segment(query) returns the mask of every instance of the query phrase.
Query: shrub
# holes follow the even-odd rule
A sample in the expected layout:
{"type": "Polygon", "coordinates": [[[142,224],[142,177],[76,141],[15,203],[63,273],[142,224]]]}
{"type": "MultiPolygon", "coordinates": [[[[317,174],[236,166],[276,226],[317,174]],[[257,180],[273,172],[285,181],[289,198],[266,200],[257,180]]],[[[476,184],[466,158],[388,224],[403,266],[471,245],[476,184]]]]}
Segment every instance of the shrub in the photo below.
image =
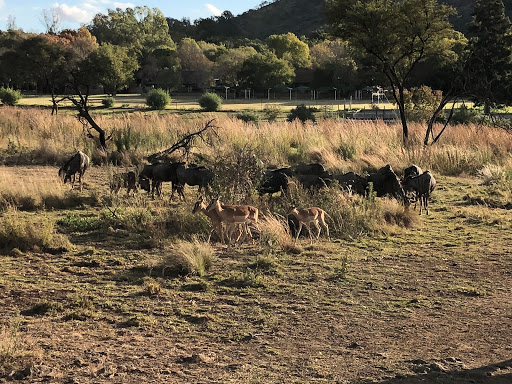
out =
{"type": "Polygon", "coordinates": [[[276,121],[278,117],[282,112],[282,110],[279,106],[275,105],[266,105],[264,109],[263,110],[263,114],[266,119],[270,122],[276,121]]]}
{"type": "Polygon", "coordinates": [[[115,98],[113,97],[104,97],[101,102],[104,107],[108,108],[112,108],[115,104],[115,98]]]}
{"type": "Polygon", "coordinates": [[[36,219],[19,214],[15,211],[7,214],[0,218],[0,249],[12,249],[17,248],[22,251],[44,249],[48,250],[53,249],[65,250],[73,247],[64,235],[57,234],[54,227],[54,223],[44,216],[40,219],[36,219]]]}
{"type": "Polygon", "coordinates": [[[316,121],[315,114],[317,110],[316,108],[312,107],[307,107],[306,105],[302,104],[296,108],[291,110],[287,117],[287,120],[291,122],[297,119],[304,123],[308,120],[310,120],[314,122],[316,121]]]}
{"type": "Polygon", "coordinates": [[[203,276],[209,269],[212,265],[213,249],[209,243],[199,241],[196,239],[190,242],[188,241],[182,241],[175,244],[167,255],[163,258],[161,266],[164,274],[193,275],[203,276]]]}
{"type": "Polygon", "coordinates": [[[465,124],[478,123],[481,119],[480,112],[475,109],[466,107],[465,104],[459,108],[455,110],[450,122],[452,125],[459,124],[465,124]]]}
{"type": "Polygon", "coordinates": [[[11,88],[0,88],[0,100],[3,104],[7,105],[12,106],[16,105],[22,97],[21,93],[19,90],[15,90],[11,88]]]}
{"type": "Polygon", "coordinates": [[[199,104],[203,110],[209,112],[213,112],[219,110],[222,104],[222,100],[221,97],[214,93],[205,93],[198,100],[199,104]]]}
{"type": "Polygon", "coordinates": [[[257,123],[259,120],[259,116],[255,111],[247,110],[243,110],[245,111],[241,111],[236,114],[236,118],[243,121],[247,123],[252,122],[257,123]]]}
{"type": "Polygon", "coordinates": [[[151,109],[161,110],[165,109],[167,105],[172,101],[169,95],[165,90],[159,88],[157,89],[153,89],[147,94],[146,99],[146,103],[151,109]]]}

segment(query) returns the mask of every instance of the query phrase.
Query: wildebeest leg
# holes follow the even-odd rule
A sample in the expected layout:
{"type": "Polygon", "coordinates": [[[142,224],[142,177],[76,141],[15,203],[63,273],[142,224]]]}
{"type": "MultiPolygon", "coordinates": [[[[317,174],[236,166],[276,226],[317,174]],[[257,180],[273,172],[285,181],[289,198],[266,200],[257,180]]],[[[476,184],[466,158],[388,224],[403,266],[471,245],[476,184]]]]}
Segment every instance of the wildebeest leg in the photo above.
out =
{"type": "Polygon", "coordinates": [[[80,191],[82,192],[83,187],[82,183],[82,179],[83,173],[81,172],[79,172],[79,177],[80,191]]]}
{"type": "Polygon", "coordinates": [[[425,195],[424,196],[424,200],[425,198],[424,205],[426,210],[426,214],[429,215],[428,203],[429,195],[427,194],[425,195]]]}

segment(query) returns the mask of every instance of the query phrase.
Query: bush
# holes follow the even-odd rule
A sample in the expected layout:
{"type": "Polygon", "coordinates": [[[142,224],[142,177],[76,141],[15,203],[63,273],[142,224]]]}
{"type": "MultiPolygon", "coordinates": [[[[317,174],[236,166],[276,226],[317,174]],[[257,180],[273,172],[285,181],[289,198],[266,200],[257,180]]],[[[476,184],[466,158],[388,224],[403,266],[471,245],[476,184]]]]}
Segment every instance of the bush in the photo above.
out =
{"type": "Polygon", "coordinates": [[[201,242],[196,239],[191,242],[185,241],[181,241],[175,244],[167,255],[164,256],[162,260],[161,266],[164,275],[174,274],[183,275],[194,275],[203,276],[210,268],[212,266],[214,250],[210,244],[205,242],[201,242]]]}
{"type": "Polygon", "coordinates": [[[291,110],[287,117],[287,120],[291,122],[298,118],[303,123],[309,120],[316,122],[315,113],[317,109],[313,107],[307,107],[306,105],[302,104],[296,108],[291,110]]]}
{"type": "Polygon", "coordinates": [[[22,97],[21,93],[19,90],[15,90],[11,88],[0,88],[0,100],[3,104],[7,105],[12,106],[16,105],[22,97]]]}
{"type": "Polygon", "coordinates": [[[158,88],[159,89],[154,89],[149,92],[146,97],[146,103],[151,109],[161,110],[165,109],[167,105],[172,101],[169,95],[165,90],[158,88]]]}
{"type": "Polygon", "coordinates": [[[115,98],[113,97],[106,97],[101,101],[103,106],[107,108],[112,108],[115,104],[115,98]]]}
{"type": "Polygon", "coordinates": [[[276,121],[278,117],[282,112],[282,110],[279,106],[275,105],[266,105],[264,109],[263,110],[263,114],[268,121],[271,122],[276,121]]]}
{"type": "Polygon", "coordinates": [[[221,97],[214,93],[205,93],[198,100],[199,104],[203,110],[209,112],[213,112],[219,110],[222,104],[222,100],[221,97]]]}
{"type": "Polygon", "coordinates": [[[452,125],[461,124],[465,124],[478,123],[481,119],[480,112],[476,109],[465,107],[467,106],[463,105],[461,107],[455,110],[450,122],[452,125]]]}
{"type": "Polygon", "coordinates": [[[247,123],[252,122],[257,123],[259,120],[259,116],[255,111],[247,110],[243,110],[245,111],[241,111],[236,114],[236,118],[243,121],[247,123]]]}

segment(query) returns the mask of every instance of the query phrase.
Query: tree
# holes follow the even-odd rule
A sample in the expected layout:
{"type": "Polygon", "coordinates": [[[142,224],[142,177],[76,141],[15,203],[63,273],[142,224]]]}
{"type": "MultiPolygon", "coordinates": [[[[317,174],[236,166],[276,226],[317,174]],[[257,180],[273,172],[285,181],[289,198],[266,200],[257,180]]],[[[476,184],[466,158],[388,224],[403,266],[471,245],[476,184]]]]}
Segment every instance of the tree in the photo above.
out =
{"type": "Polygon", "coordinates": [[[324,40],[312,46],[310,50],[312,65],[314,72],[314,84],[320,86],[334,86],[341,89],[342,86],[349,87],[355,83],[357,66],[353,57],[349,50],[347,43],[339,39],[334,40],[324,40]]]}
{"type": "Polygon", "coordinates": [[[222,84],[233,86],[239,86],[239,81],[238,74],[241,69],[243,64],[251,55],[254,55],[258,52],[252,47],[241,47],[239,48],[229,49],[216,59],[214,71],[215,77],[219,79],[222,84]]]}
{"type": "Polygon", "coordinates": [[[97,80],[104,88],[106,92],[114,96],[123,87],[127,86],[134,76],[134,72],[139,66],[137,60],[129,54],[127,49],[122,47],[109,44],[103,44],[89,55],[85,64],[91,67],[97,74],[97,80]]]}
{"type": "Polygon", "coordinates": [[[213,64],[205,55],[195,40],[190,38],[184,38],[179,44],[177,50],[177,54],[181,64],[182,70],[187,73],[188,82],[196,85],[202,88],[210,87],[213,82],[212,70],[213,64]]]}
{"type": "Polygon", "coordinates": [[[274,35],[269,36],[266,40],[267,45],[269,49],[273,50],[277,57],[281,59],[285,59],[291,63],[296,68],[305,68],[311,65],[310,53],[308,45],[297,38],[296,34],[290,33],[286,33],[288,34],[274,35]]]}
{"type": "Polygon", "coordinates": [[[453,8],[445,5],[441,5],[435,0],[369,0],[365,1],[341,0],[327,0],[328,16],[335,35],[345,39],[362,53],[370,66],[379,70],[385,75],[392,89],[393,97],[399,109],[402,126],[404,143],[406,143],[409,135],[405,110],[404,90],[408,84],[412,72],[417,64],[431,57],[440,56],[449,56],[454,43],[454,30],[447,18],[455,12],[453,8]]]}
{"type": "Polygon", "coordinates": [[[169,29],[167,21],[161,11],[157,8],[151,9],[146,6],[133,8],[109,10],[107,15],[101,14],[97,14],[88,28],[97,39],[99,43],[108,43],[128,48],[130,52],[136,54],[139,59],[146,57],[157,48],[166,47],[174,48],[175,44],[169,34],[169,29]]]}
{"type": "Polygon", "coordinates": [[[286,60],[277,58],[275,54],[271,52],[264,52],[255,54],[249,57],[243,64],[238,76],[239,76],[241,84],[253,88],[260,88],[267,89],[284,85],[290,83],[293,79],[295,75],[293,68],[286,60]]]}
{"type": "Polygon", "coordinates": [[[505,14],[505,8],[502,0],[477,0],[473,15],[473,21],[469,24],[468,33],[470,37],[469,57],[466,68],[466,75],[465,88],[474,101],[484,105],[484,113],[488,115],[491,107],[501,104],[511,105],[512,101],[512,91],[510,84],[512,77],[512,29],[510,20],[505,14]]]}

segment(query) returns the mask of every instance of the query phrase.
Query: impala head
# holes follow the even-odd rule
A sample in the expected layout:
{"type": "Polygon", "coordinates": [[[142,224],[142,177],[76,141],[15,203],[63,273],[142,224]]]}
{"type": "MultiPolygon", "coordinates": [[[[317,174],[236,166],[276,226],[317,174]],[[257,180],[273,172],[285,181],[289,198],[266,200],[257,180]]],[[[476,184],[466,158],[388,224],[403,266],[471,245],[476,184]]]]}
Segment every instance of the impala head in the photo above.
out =
{"type": "Polygon", "coordinates": [[[292,204],[288,210],[287,213],[287,215],[291,214],[297,210],[295,203],[292,203],[292,204]]]}
{"type": "Polygon", "coordinates": [[[221,206],[220,201],[218,196],[217,198],[213,199],[207,207],[206,209],[207,211],[211,211],[217,208],[218,206],[219,210],[221,206]]]}
{"type": "Polygon", "coordinates": [[[203,196],[200,196],[200,197],[197,202],[196,202],[192,211],[192,213],[196,213],[197,211],[201,209],[205,209],[206,207],[204,203],[204,199],[203,196]]]}

